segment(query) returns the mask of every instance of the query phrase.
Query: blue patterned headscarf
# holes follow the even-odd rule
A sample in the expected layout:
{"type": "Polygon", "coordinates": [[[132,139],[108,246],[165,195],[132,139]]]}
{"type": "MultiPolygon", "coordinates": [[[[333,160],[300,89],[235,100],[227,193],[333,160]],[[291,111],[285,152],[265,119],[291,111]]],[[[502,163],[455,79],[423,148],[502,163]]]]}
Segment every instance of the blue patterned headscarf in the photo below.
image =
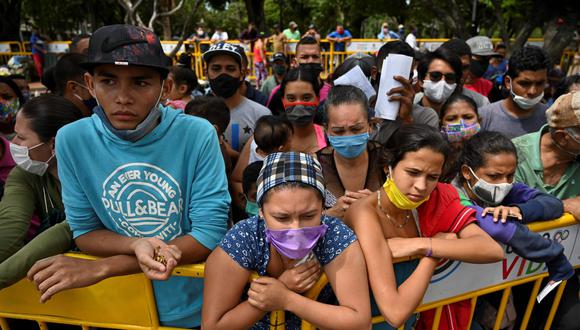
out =
{"type": "Polygon", "coordinates": [[[257,193],[256,200],[258,205],[262,206],[261,201],[268,190],[285,183],[298,182],[311,186],[319,192],[324,201],[325,193],[324,180],[320,163],[314,158],[308,154],[296,152],[281,152],[270,154],[265,158],[264,163],[257,180],[257,193]]]}

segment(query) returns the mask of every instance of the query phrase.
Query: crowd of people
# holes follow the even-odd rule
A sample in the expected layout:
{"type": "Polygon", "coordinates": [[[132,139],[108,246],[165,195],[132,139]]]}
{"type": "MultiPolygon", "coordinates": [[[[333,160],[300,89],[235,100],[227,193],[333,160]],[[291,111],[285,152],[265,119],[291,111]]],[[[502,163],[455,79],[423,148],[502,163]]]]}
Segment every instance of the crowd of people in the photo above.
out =
{"type": "MultiPolygon", "coordinates": [[[[174,61],[166,56],[155,33],[132,25],[109,25],[75,40],[74,48],[41,74],[49,93],[30,98],[24,77],[0,77],[0,194],[0,290],[26,277],[35,283],[42,303],[64,290],[92,285],[109,277],[143,272],[152,281],[160,323],[175,327],[214,329],[249,328],[270,329],[270,311],[286,310],[285,327],[298,329],[303,319],[321,328],[370,329],[372,316],[384,316],[383,328],[430,329],[436,317],[434,310],[415,314],[441,259],[490,264],[506,257],[501,242],[526,259],[547,264],[549,283],[568,280],[553,329],[578,329],[577,314],[580,309],[578,277],[559,243],[530,231],[525,224],[555,219],[568,212],[580,220],[580,77],[563,77],[552,91],[547,86],[551,65],[543,49],[530,45],[506,55],[504,45],[495,45],[485,36],[449,40],[433,52],[418,52],[409,40],[387,41],[375,55],[353,54],[323,81],[320,35],[313,26],[303,36],[292,21],[287,29],[273,35],[276,51],[270,59],[265,52],[264,37],[250,24],[239,39],[252,45],[253,59],[272,66],[272,76],[264,70],[254,83],[250,82],[246,51],[215,32],[216,41],[202,54],[209,86],[202,89],[187,54],[174,61]],[[411,70],[393,78],[400,84],[386,93],[389,100],[400,102],[396,120],[387,120],[375,114],[378,99],[352,84],[334,82],[354,70],[377,92],[380,88],[382,67],[390,54],[406,55],[414,59],[411,70]],[[206,262],[204,279],[171,276],[177,265],[206,262]],[[316,301],[304,295],[324,273],[329,282],[316,301]],[[70,249],[101,257],[95,261],[64,256],[70,249]],[[299,38],[293,57],[284,52],[284,41],[299,38]],[[422,257],[395,264],[395,258],[422,257]],[[260,276],[247,283],[253,271],[260,276]]],[[[475,307],[474,326],[485,328],[485,316],[469,300],[452,303],[441,315],[440,329],[466,329],[475,307]]],[[[327,38],[342,46],[353,36],[340,24],[327,38]]],[[[532,326],[542,327],[549,310],[544,303],[534,309],[532,326]]],[[[521,320],[528,298],[515,295],[513,302],[521,320]]],[[[387,40],[401,37],[384,23],[380,35],[387,40]]],[[[199,28],[191,38],[207,41],[208,35],[199,28]]],[[[492,294],[481,301],[498,300],[492,294]]]]}

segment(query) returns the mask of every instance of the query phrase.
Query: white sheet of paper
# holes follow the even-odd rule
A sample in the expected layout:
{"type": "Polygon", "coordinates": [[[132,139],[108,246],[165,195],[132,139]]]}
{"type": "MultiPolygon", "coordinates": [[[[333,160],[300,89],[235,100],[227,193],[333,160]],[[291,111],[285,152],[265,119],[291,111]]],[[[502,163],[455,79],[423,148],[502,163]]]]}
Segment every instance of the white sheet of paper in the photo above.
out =
{"type": "Polygon", "coordinates": [[[544,288],[537,296],[537,302],[539,303],[554,289],[562,282],[561,280],[550,284],[547,284],[544,288]]]}
{"type": "Polygon", "coordinates": [[[386,94],[393,88],[401,86],[401,84],[392,77],[397,76],[408,77],[412,67],[413,58],[405,55],[397,54],[391,54],[384,60],[381,72],[381,78],[379,86],[377,101],[375,107],[375,116],[378,117],[390,120],[395,120],[397,117],[399,109],[399,101],[389,101],[389,96],[386,94]]]}
{"type": "Polygon", "coordinates": [[[345,74],[333,81],[334,85],[347,85],[354,86],[362,90],[365,94],[369,100],[372,96],[376,95],[376,92],[363,72],[361,68],[357,65],[350,70],[345,74]]]}

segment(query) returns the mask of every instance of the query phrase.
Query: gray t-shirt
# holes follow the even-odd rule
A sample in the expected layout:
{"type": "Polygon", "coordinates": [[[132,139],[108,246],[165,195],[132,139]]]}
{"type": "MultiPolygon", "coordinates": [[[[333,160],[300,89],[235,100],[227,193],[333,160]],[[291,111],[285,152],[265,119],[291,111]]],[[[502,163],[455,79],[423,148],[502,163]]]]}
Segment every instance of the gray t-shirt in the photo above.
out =
{"type": "Polygon", "coordinates": [[[474,91],[464,88],[462,89],[462,94],[471,98],[476,104],[478,108],[480,108],[490,104],[490,103],[489,99],[485,96],[474,91]]]}
{"type": "Polygon", "coordinates": [[[503,100],[500,100],[489,105],[478,109],[479,114],[481,118],[481,131],[496,131],[502,133],[511,139],[530,133],[538,131],[542,126],[546,124],[546,117],[545,112],[548,107],[545,104],[539,103],[529,110],[529,115],[525,117],[516,117],[505,109],[503,105],[503,100]]]}
{"type": "Polygon", "coordinates": [[[256,121],[261,117],[267,115],[271,115],[271,111],[267,108],[260,104],[243,97],[242,102],[236,107],[230,110],[230,122],[224,134],[225,139],[235,150],[240,151],[249,138],[253,135],[256,121]]]}
{"type": "Polygon", "coordinates": [[[433,109],[428,107],[424,107],[418,104],[414,104],[411,111],[411,115],[413,119],[413,123],[418,124],[425,124],[433,127],[439,130],[439,118],[437,114],[433,109]]]}

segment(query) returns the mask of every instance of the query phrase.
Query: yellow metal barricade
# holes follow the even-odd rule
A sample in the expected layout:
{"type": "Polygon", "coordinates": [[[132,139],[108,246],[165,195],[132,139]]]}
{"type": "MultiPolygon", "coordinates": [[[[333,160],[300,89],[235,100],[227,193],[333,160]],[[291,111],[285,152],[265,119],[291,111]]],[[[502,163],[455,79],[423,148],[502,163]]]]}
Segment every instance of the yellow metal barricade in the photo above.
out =
{"type": "MultiPolygon", "coordinates": [[[[548,273],[542,273],[536,275],[511,281],[507,281],[484,289],[468,292],[449,298],[427,304],[422,304],[417,308],[416,312],[421,312],[435,309],[435,315],[432,329],[438,329],[441,318],[441,314],[444,307],[453,303],[469,299],[471,302],[470,328],[474,313],[475,305],[479,296],[480,297],[490,293],[502,291],[502,296],[494,326],[494,330],[499,330],[499,328],[504,316],[510,292],[513,287],[533,282],[534,285],[529,297],[527,307],[523,317],[520,329],[525,330],[530,319],[541,284],[543,279],[547,277],[548,273]]],[[[560,218],[551,221],[534,223],[527,225],[531,230],[537,232],[578,224],[572,215],[566,214],[560,218]]],[[[552,324],[564,290],[567,282],[563,280],[555,292],[555,296],[544,329],[548,330],[552,324]]],[[[315,299],[322,288],[327,284],[322,279],[309,291],[308,296],[315,299]]],[[[372,318],[372,324],[386,322],[382,316],[377,316],[372,318]]],[[[307,322],[303,321],[303,329],[315,329],[315,327],[307,322]]]]}
{"type": "MultiPolygon", "coordinates": [[[[0,330],[19,330],[9,328],[8,319],[32,320],[38,323],[40,329],[49,329],[48,323],[75,325],[87,330],[92,327],[134,330],[155,329],[164,330],[181,329],[172,327],[160,326],[156,308],[155,299],[151,282],[141,273],[137,274],[109,278],[89,287],[62,291],[55,295],[47,302],[43,304],[39,303],[40,295],[33,283],[24,279],[13,285],[0,291],[0,330]]],[[[201,278],[205,275],[204,264],[177,266],[172,275],[201,278]]],[[[272,330],[284,330],[284,310],[271,313],[272,330]]],[[[94,257],[78,253],[68,253],[67,256],[94,260],[94,257]]],[[[258,278],[257,274],[253,273],[248,280],[258,278]]]]}
{"type": "MultiPolygon", "coordinates": [[[[12,286],[0,291],[0,325],[3,330],[8,330],[8,324],[3,318],[32,320],[37,322],[41,328],[47,328],[46,322],[64,324],[77,325],[87,329],[92,326],[121,329],[155,329],[160,328],[151,284],[142,273],[119,277],[113,277],[86,288],[66,290],[53,296],[49,301],[43,304],[39,302],[40,296],[33,283],[24,279],[12,286]]],[[[87,256],[74,255],[78,257],[91,258],[87,256]]]]}
{"type": "MultiPolygon", "coordinates": [[[[50,301],[44,304],[38,302],[40,295],[30,281],[23,280],[12,286],[0,291],[0,329],[9,330],[7,319],[31,320],[38,323],[41,329],[48,329],[47,323],[52,323],[76,325],[86,329],[93,327],[121,329],[178,329],[160,326],[156,310],[155,299],[150,281],[142,274],[109,278],[90,287],[63,291],[52,297],[50,301]]],[[[533,283],[520,329],[526,329],[529,322],[542,281],[548,274],[542,273],[527,277],[504,282],[485,288],[456,295],[452,297],[420,305],[415,312],[435,310],[433,329],[438,328],[443,308],[449,304],[470,299],[471,303],[470,324],[473,318],[476,301],[479,297],[495,292],[503,292],[495,322],[494,329],[499,329],[508,301],[509,294],[513,287],[528,283],[533,283]]],[[[575,225],[579,224],[569,213],[560,218],[552,221],[534,223],[527,226],[532,230],[537,232],[575,225]]],[[[174,271],[174,275],[203,278],[205,274],[203,264],[178,266],[174,271]]],[[[554,293],[554,299],[544,329],[549,329],[553,321],[567,282],[563,281],[554,293]]],[[[272,330],[284,330],[285,311],[272,312],[270,317],[272,330]]],[[[304,295],[315,300],[322,290],[329,282],[324,274],[313,287],[304,295]]],[[[302,320],[302,328],[306,330],[315,329],[315,326],[302,320]]],[[[382,315],[372,318],[373,324],[384,322],[382,315]]],[[[94,259],[93,257],[80,254],[67,254],[76,257],[94,259]]],[[[258,277],[254,272],[250,279],[258,277]]]]}
{"type": "Polygon", "coordinates": [[[26,52],[24,48],[22,43],[15,41],[8,41],[4,42],[0,42],[0,63],[7,63],[12,56],[20,56],[31,55],[30,53],[26,52]]]}

